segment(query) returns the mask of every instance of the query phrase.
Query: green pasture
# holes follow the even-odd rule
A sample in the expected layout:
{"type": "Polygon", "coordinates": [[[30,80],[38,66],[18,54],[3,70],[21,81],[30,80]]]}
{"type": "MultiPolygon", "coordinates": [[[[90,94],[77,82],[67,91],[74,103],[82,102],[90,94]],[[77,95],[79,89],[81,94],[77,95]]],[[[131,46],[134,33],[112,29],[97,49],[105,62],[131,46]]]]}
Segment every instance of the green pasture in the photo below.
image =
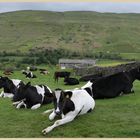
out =
{"type": "Polygon", "coordinates": [[[17,12],[0,13],[0,51],[10,51],[14,52],[19,51],[24,52],[28,52],[29,49],[38,48],[41,50],[43,48],[64,48],[70,51],[78,51],[82,53],[88,50],[90,53],[101,52],[107,52],[130,53],[140,53],[140,47],[139,49],[140,44],[139,40],[140,32],[140,14],[117,14],[109,13],[87,12],[60,12],[38,11],[15,11],[17,12]]]}
{"type": "MultiPolygon", "coordinates": [[[[134,87],[135,93],[133,94],[122,96],[112,99],[96,100],[96,104],[95,108],[92,112],[82,116],[77,117],[74,121],[65,125],[56,128],[48,134],[44,136],[41,132],[42,130],[50,125],[52,125],[54,121],[48,121],[48,115],[42,115],[42,112],[53,107],[52,104],[42,106],[42,107],[36,110],[24,109],[15,109],[12,105],[12,101],[9,99],[0,98],[0,137],[3,138],[10,138],[8,137],[15,138],[43,138],[48,137],[52,138],[59,137],[70,137],[74,138],[81,137],[96,137],[94,138],[103,137],[140,137],[140,123],[139,119],[140,113],[139,108],[140,110],[140,81],[134,81],[134,87]]],[[[41,75],[38,71],[34,73],[39,77],[31,80],[25,79],[25,75],[22,75],[20,71],[16,71],[9,77],[11,78],[20,79],[26,82],[31,81],[32,85],[39,84],[46,84],[52,89],[58,88],[67,89],[71,89],[82,86],[85,82],[80,83],[80,85],[76,86],[67,86],[63,84],[63,79],[60,79],[58,83],[54,82],[53,75],[54,71],[59,70],[59,69],[52,66],[46,68],[50,71],[50,75],[41,75]]]]}

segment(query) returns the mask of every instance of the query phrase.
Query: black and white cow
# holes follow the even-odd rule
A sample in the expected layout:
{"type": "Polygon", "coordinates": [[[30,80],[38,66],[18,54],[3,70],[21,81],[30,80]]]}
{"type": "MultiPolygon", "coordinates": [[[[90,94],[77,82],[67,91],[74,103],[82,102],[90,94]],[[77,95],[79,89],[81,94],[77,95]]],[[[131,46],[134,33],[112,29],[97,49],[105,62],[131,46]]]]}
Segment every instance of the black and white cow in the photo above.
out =
{"type": "Polygon", "coordinates": [[[12,98],[16,92],[19,87],[19,82],[20,84],[21,80],[15,79],[9,79],[8,77],[4,77],[0,76],[0,88],[3,88],[3,90],[0,95],[0,97],[7,97],[12,98]]]}
{"type": "Polygon", "coordinates": [[[32,86],[30,82],[29,82],[26,84],[25,85],[22,81],[20,84],[20,86],[13,98],[13,105],[16,105],[16,108],[31,108],[33,110],[38,108],[43,104],[47,104],[52,102],[53,101],[53,97],[52,92],[50,88],[44,85],[40,85],[32,86]]]}
{"type": "Polygon", "coordinates": [[[25,78],[37,78],[37,76],[32,73],[34,72],[28,71],[23,70],[22,73],[23,74],[27,77],[25,78]]]}
{"type": "Polygon", "coordinates": [[[69,77],[65,77],[64,81],[66,85],[75,85],[79,84],[79,80],[75,78],[69,77]]]}
{"type": "MultiPolygon", "coordinates": [[[[52,120],[58,115],[59,117],[60,115],[62,119],[55,121],[55,123],[53,125],[48,127],[41,132],[44,134],[46,134],[53,130],[54,128],[72,121],[74,120],[76,116],[85,114],[92,111],[93,110],[95,106],[95,102],[93,98],[88,94],[86,90],[79,89],[70,91],[63,91],[60,89],[56,89],[54,93],[54,107],[53,112],[49,115],[49,119],[52,120]]],[[[43,113],[45,114],[53,110],[48,110],[43,113]]]]}
{"type": "Polygon", "coordinates": [[[132,92],[133,83],[136,79],[140,80],[140,68],[136,68],[128,71],[123,72],[119,72],[119,73],[108,76],[103,77],[98,79],[99,80],[93,81],[95,80],[91,81],[93,80],[89,81],[85,86],[81,87],[84,88],[92,95],[94,99],[100,99],[109,98],[113,98],[119,96],[123,94],[129,94],[134,92],[133,90],[132,92]]]}

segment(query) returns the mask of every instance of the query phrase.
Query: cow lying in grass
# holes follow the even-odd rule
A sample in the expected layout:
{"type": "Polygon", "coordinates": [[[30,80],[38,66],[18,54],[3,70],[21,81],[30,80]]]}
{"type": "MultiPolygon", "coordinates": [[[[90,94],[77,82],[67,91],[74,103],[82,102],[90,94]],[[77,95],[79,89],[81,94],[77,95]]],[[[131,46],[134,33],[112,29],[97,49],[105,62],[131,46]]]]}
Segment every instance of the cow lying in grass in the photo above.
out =
{"type": "Polygon", "coordinates": [[[13,105],[15,105],[17,109],[22,108],[32,108],[30,109],[34,110],[38,108],[43,104],[47,104],[52,102],[53,100],[52,92],[49,87],[48,87],[44,85],[40,85],[32,86],[30,82],[29,82],[26,84],[25,85],[22,81],[20,84],[20,86],[13,98],[13,105]]]}
{"type": "Polygon", "coordinates": [[[32,73],[34,72],[28,71],[23,70],[22,73],[23,74],[27,77],[25,78],[30,78],[28,79],[33,78],[37,78],[37,76],[32,73]]]}
{"type": "Polygon", "coordinates": [[[136,79],[140,80],[140,68],[136,68],[128,71],[123,72],[119,72],[119,73],[108,76],[105,76],[95,81],[90,81],[84,86],[81,88],[87,90],[90,95],[91,93],[91,97],[92,95],[94,99],[100,99],[109,98],[113,98],[119,96],[123,94],[129,94],[134,92],[133,90],[132,92],[133,83],[136,79]]]}
{"type": "Polygon", "coordinates": [[[0,97],[7,97],[12,98],[16,92],[19,86],[19,84],[21,81],[22,80],[14,79],[9,79],[8,77],[4,77],[0,76],[0,88],[3,88],[3,91],[1,92],[0,97]]]}
{"type": "Polygon", "coordinates": [[[136,68],[129,71],[123,72],[122,72],[112,75],[101,78],[98,80],[93,82],[92,88],[93,94],[93,98],[96,99],[109,98],[113,98],[118,96],[122,94],[129,94],[134,92],[133,90],[132,92],[133,83],[136,79],[140,80],[140,69],[138,68],[136,68]]]}
{"type": "Polygon", "coordinates": [[[65,83],[65,85],[75,85],[79,84],[79,83],[78,79],[70,77],[65,77],[64,81],[65,83]]]}
{"type": "MultiPolygon", "coordinates": [[[[41,132],[44,134],[46,134],[53,130],[54,128],[72,121],[74,120],[76,116],[85,114],[92,111],[94,109],[95,105],[94,99],[88,94],[86,90],[81,90],[83,89],[77,90],[67,91],[63,91],[60,89],[56,89],[54,93],[54,107],[53,112],[49,115],[49,119],[52,120],[57,116],[61,116],[62,119],[56,121],[53,125],[48,127],[41,132]]],[[[48,110],[44,112],[44,114],[47,113],[53,110],[48,110]]]]}

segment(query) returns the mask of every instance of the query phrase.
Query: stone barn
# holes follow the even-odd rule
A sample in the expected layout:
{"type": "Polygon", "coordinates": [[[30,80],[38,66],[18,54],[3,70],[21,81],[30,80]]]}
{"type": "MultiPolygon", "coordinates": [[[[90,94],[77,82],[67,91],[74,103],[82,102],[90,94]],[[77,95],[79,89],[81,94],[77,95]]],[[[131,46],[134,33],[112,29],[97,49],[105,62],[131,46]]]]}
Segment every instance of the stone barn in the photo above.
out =
{"type": "Polygon", "coordinates": [[[96,60],[90,59],[59,59],[59,65],[61,68],[62,69],[70,68],[83,67],[94,66],[96,64],[96,60]]]}

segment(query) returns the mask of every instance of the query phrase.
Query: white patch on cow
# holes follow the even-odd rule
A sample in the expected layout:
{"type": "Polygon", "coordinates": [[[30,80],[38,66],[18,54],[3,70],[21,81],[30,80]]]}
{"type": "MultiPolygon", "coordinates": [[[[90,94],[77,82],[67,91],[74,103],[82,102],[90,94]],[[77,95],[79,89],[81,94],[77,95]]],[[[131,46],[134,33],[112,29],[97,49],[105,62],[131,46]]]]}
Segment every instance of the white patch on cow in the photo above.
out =
{"type": "Polygon", "coordinates": [[[42,105],[40,103],[35,105],[34,105],[30,108],[33,110],[39,109],[38,108],[42,105]]]}
{"type": "Polygon", "coordinates": [[[33,74],[34,73],[30,72],[31,76],[31,78],[33,78],[33,74]]]}
{"type": "MultiPolygon", "coordinates": [[[[57,100],[57,104],[59,103],[60,98],[61,94],[61,90],[57,90],[56,89],[55,94],[57,100]]],[[[57,106],[56,111],[57,112],[59,112],[60,111],[58,106],[57,106]]]]}
{"type": "Polygon", "coordinates": [[[38,94],[42,95],[42,102],[44,99],[45,89],[43,85],[42,87],[37,85],[35,86],[38,94]]]}
{"type": "Polygon", "coordinates": [[[50,93],[52,93],[52,90],[47,86],[46,86],[50,93]]]}
{"type": "Polygon", "coordinates": [[[61,92],[61,90],[57,90],[56,92],[55,90],[55,94],[57,101],[58,104],[60,98],[61,92]]]}
{"type": "Polygon", "coordinates": [[[18,87],[20,82],[21,82],[21,80],[15,79],[11,79],[13,83],[16,87],[18,87]]]}
{"type": "Polygon", "coordinates": [[[5,98],[8,97],[9,98],[13,98],[14,95],[11,93],[4,93],[3,97],[5,98]]]}
{"type": "Polygon", "coordinates": [[[93,98],[89,95],[87,91],[80,89],[82,90],[78,89],[80,90],[74,90],[72,91],[73,95],[72,95],[71,99],[73,102],[75,106],[75,110],[76,108],[79,109],[80,109],[80,111],[79,115],[81,115],[87,113],[87,112],[90,108],[93,109],[95,105],[95,102],[93,98]]]}
{"type": "Polygon", "coordinates": [[[89,81],[85,84],[85,85],[80,88],[83,89],[84,89],[88,87],[91,87],[93,83],[89,81]]]}

